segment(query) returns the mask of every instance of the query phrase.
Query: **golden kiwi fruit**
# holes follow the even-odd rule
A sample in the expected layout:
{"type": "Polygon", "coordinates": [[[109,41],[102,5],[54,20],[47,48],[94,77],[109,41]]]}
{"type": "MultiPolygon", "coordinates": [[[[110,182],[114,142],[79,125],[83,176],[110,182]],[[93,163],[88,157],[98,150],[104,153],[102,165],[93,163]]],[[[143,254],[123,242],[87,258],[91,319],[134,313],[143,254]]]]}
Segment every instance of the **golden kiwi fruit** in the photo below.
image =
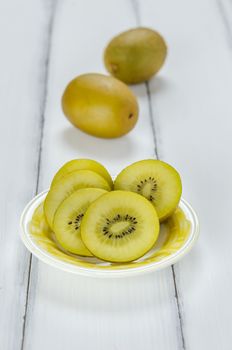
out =
{"type": "Polygon", "coordinates": [[[78,128],[87,133],[98,137],[107,138],[116,138],[128,133],[136,124],[138,116],[138,106],[137,99],[129,88],[122,82],[113,77],[94,73],[90,73],[79,76],[70,82],[64,92],[62,99],[62,106],[64,113],[70,122],[78,128]]]}
{"type": "Polygon", "coordinates": [[[106,68],[110,74],[124,82],[130,84],[140,83],[149,79],[158,72],[163,65],[167,54],[167,46],[164,39],[157,31],[147,28],[140,27],[138,28],[130,29],[114,37],[107,46],[104,53],[104,61],[106,68]]]}

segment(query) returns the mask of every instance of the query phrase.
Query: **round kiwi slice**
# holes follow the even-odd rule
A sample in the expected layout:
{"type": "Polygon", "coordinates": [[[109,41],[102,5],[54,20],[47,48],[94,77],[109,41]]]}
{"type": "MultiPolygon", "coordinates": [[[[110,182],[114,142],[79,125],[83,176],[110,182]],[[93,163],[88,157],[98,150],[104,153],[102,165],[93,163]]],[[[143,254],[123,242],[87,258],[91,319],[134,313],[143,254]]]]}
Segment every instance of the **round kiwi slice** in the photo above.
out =
{"type": "Polygon", "coordinates": [[[89,159],[74,159],[64,164],[58,171],[55,175],[52,181],[51,186],[55,185],[58,181],[66,175],[74,171],[81,170],[90,170],[95,172],[102,176],[109,184],[112,189],[113,185],[112,179],[109,173],[105,167],[97,161],[89,159]]]}
{"type": "Polygon", "coordinates": [[[90,252],[85,246],[81,238],[80,232],[80,228],[81,222],[87,209],[91,203],[101,196],[107,192],[103,189],[91,188],[87,188],[85,189],[81,189],[75,192],[63,201],[56,211],[54,218],[53,227],[56,238],[59,244],[66,250],[73,253],[85,256],[93,256],[90,252]]]}
{"type": "Polygon", "coordinates": [[[178,205],[181,196],[182,190],[181,178],[177,171],[171,166],[163,161],[150,159],[137,162],[125,168],[116,178],[114,185],[115,190],[123,190],[135,192],[145,197],[153,204],[156,209],[158,216],[161,221],[171,215],[178,205]]]}
{"type": "Polygon", "coordinates": [[[84,188],[101,188],[110,191],[110,187],[106,180],[101,176],[93,171],[87,170],[78,170],[80,171],[75,171],[65,176],[61,179],[53,186],[51,188],[46,197],[44,204],[44,212],[47,220],[50,227],[53,228],[53,221],[55,213],[59,205],[70,195],[75,191],[84,188]]]}
{"type": "Polygon", "coordinates": [[[81,233],[82,239],[87,248],[97,257],[103,260],[114,262],[125,262],[132,261],[144,255],[154,244],[157,239],[159,232],[159,221],[156,211],[149,201],[136,193],[124,191],[112,191],[102,196],[92,203],[87,210],[81,224],[81,233]]]}

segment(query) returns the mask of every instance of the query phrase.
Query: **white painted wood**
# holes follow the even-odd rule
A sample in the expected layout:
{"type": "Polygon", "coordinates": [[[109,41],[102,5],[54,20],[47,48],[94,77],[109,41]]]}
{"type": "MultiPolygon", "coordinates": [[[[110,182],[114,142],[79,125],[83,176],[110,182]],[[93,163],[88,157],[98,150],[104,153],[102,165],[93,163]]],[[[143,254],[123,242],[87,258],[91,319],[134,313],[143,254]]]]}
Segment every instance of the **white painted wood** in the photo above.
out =
{"type": "Polygon", "coordinates": [[[0,309],[0,348],[6,350],[20,350],[22,337],[26,298],[29,260],[29,254],[23,246],[18,236],[19,230],[19,219],[22,210],[28,201],[35,195],[39,146],[41,113],[43,94],[44,61],[45,53],[49,7],[49,3],[38,1],[13,1],[0,1],[0,21],[1,25],[0,36],[1,47],[0,62],[0,116],[1,120],[0,137],[0,157],[1,161],[0,182],[0,309]]]}
{"type": "MultiPolygon", "coordinates": [[[[32,281],[30,289],[25,335],[24,350],[48,349],[53,348],[60,350],[65,348],[74,349],[79,348],[87,350],[93,347],[97,350],[108,349],[138,349],[145,348],[149,350],[154,348],[175,350],[181,347],[178,316],[175,303],[174,288],[171,269],[153,275],[121,280],[97,280],[69,275],[52,269],[33,260],[32,277],[38,272],[38,279],[32,281]]],[[[135,17],[131,3],[123,1],[111,2],[104,0],[93,2],[89,0],[59,2],[56,12],[53,31],[48,84],[48,92],[42,156],[40,190],[47,187],[56,169],[64,162],[72,158],[89,157],[100,161],[107,166],[112,173],[116,173],[126,165],[136,160],[154,156],[154,146],[149,114],[147,96],[144,84],[133,88],[139,99],[141,109],[139,123],[130,134],[120,139],[104,140],[89,136],[72,127],[64,117],[60,105],[60,98],[67,82],[78,74],[91,71],[104,72],[102,57],[103,49],[109,39],[121,30],[135,25],[135,17]]]]}
{"type": "Polygon", "coordinates": [[[232,35],[229,29],[232,22],[232,8],[227,1],[223,2],[199,1],[188,2],[180,0],[174,2],[157,0],[140,1],[141,19],[142,23],[159,29],[168,40],[169,56],[165,67],[159,76],[150,83],[152,94],[154,118],[159,131],[159,148],[162,159],[176,165],[182,174],[184,186],[184,195],[193,205],[199,214],[201,225],[201,235],[198,245],[193,252],[175,267],[183,322],[183,328],[186,350],[220,349],[231,350],[231,297],[232,293],[231,272],[231,250],[232,240],[230,229],[232,204],[230,194],[232,171],[231,157],[232,141],[232,106],[231,102],[232,80],[232,68],[231,53],[232,35]]]}
{"type": "Polygon", "coordinates": [[[149,118],[146,94],[144,85],[132,88],[144,103],[140,103],[140,113],[141,117],[135,129],[129,134],[119,139],[106,140],[90,136],[74,128],[64,117],[60,102],[62,94],[67,83],[77,75],[90,72],[105,73],[102,58],[104,48],[113,35],[126,28],[135,25],[135,19],[130,2],[119,1],[117,5],[107,1],[101,0],[94,4],[90,1],[74,1],[68,0],[65,4],[59,3],[55,23],[55,31],[52,43],[50,75],[48,95],[48,104],[46,112],[44,143],[44,150],[42,160],[42,175],[41,188],[48,187],[55,171],[66,161],[78,157],[89,157],[97,160],[105,164],[113,174],[117,173],[122,167],[131,162],[153,154],[153,144],[149,118]]]}
{"type": "Polygon", "coordinates": [[[55,348],[59,350],[66,348],[72,349],[81,348],[88,350],[93,348],[98,349],[139,349],[144,348],[151,349],[157,346],[161,349],[179,349],[177,342],[175,306],[172,296],[172,286],[167,280],[169,276],[169,270],[151,275],[147,275],[135,278],[108,280],[83,278],[58,271],[39,263],[39,274],[36,286],[36,294],[32,288],[34,302],[32,308],[29,308],[28,321],[26,330],[25,349],[44,349],[55,348]]]}
{"type": "Polygon", "coordinates": [[[100,350],[112,349],[179,350],[230,349],[231,307],[231,296],[232,292],[230,248],[232,241],[229,230],[231,206],[229,192],[232,175],[231,156],[232,107],[231,102],[232,78],[231,46],[232,40],[232,8],[229,0],[197,0],[193,2],[160,0],[109,1],[105,0],[27,1],[22,2],[9,0],[0,2],[1,43],[0,68],[1,161],[3,165],[0,174],[0,349],[9,350],[69,349],[100,350]],[[112,36],[125,29],[136,25],[138,21],[142,24],[159,30],[168,42],[169,54],[166,64],[158,76],[149,83],[159,156],[177,167],[183,176],[184,196],[194,205],[201,219],[201,236],[197,247],[181,262],[175,266],[175,286],[171,269],[148,275],[134,278],[111,280],[92,279],[70,275],[51,268],[33,259],[29,277],[29,256],[18,239],[18,218],[24,205],[35,193],[39,174],[39,191],[46,188],[57,168],[70,158],[85,157],[97,159],[106,165],[113,174],[132,161],[154,156],[154,146],[150,120],[147,94],[144,84],[132,88],[139,98],[140,110],[140,119],[136,128],[128,135],[118,140],[102,140],[87,135],[73,128],[63,116],[60,106],[60,98],[66,83],[76,75],[91,71],[104,72],[102,57],[103,48],[112,36]],[[45,95],[46,101],[44,133],[40,163],[40,140],[45,95]],[[49,48],[49,24],[57,1],[51,44],[49,48]],[[49,51],[50,57],[48,68],[45,62],[49,51]],[[28,277],[30,282],[27,301],[27,283],[28,277]],[[179,299],[176,304],[175,291],[179,299]],[[23,317],[26,312],[25,324],[23,317]]]}

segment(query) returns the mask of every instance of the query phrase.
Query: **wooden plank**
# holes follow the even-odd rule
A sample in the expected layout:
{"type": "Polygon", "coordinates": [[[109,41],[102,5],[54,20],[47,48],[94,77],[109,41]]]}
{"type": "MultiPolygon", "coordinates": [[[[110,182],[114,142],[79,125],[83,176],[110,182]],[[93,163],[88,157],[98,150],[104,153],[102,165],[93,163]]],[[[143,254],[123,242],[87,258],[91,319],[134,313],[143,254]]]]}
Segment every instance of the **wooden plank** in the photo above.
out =
{"type": "MultiPolygon", "coordinates": [[[[31,276],[36,274],[38,267],[38,278],[31,281],[26,322],[24,350],[32,350],[54,348],[60,350],[67,346],[71,349],[109,349],[113,348],[128,349],[152,349],[156,347],[160,349],[180,349],[182,345],[171,269],[152,275],[119,280],[104,280],[90,279],[66,274],[33,261],[31,276]]],[[[115,174],[126,165],[136,160],[154,156],[154,146],[147,94],[144,84],[133,88],[139,98],[140,108],[140,121],[134,130],[128,135],[122,138],[113,140],[104,140],[91,137],[73,128],[63,116],[60,106],[60,98],[67,82],[75,76],[85,72],[104,72],[102,60],[102,51],[108,40],[120,31],[136,25],[132,3],[121,0],[114,3],[105,0],[95,1],[70,1],[60,2],[57,8],[53,31],[48,88],[47,107],[45,113],[45,127],[39,188],[42,190],[48,186],[55,171],[63,163],[71,158],[88,157],[99,160],[108,167],[112,174],[115,174]]]]}
{"type": "Polygon", "coordinates": [[[162,159],[176,165],[182,175],[184,186],[184,195],[197,210],[201,224],[201,235],[198,245],[189,256],[175,266],[180,309],[183,325],[183,333],[186,350],[218,349],[231,349],[231,318],[230,314],[232,286],[231,281],[231,249],[232,239],[229,232],[231,211],[231,201],[228,195],[232,176],[231,153],[232,144],[231,135],[232,125],[231,118],[232,108],[231,101],[232,79],[231,44],[231,5],[226,1],[221,2],[201,1],[188,2],[180,0],[174,2],[158,0],[154,1],[148,0],[140,3],[140,15],[142,23],[160,30],[167,40],[169,48],[169,56],[164,68],[158,77],[151,81],[150,86],[152,97],[155,122],[158,128],[158,145],[162,159]]]}
{"type": "Polygon", "coordinates": [[[0,230],[0,342],[0,349],[15,350],[20,349],[22,341],[28,278],[30,255],[23,246],[19,239],[19,217],[23,208],[29,199],[35,195],[38,171],[39,147],[41,135],[41,121],[44,95],[45,65],[47,49],[47,35],[49,23],[50,3],[46,4],[40,1],[25,1],[10,1],[0,3],[0,21],[1,25],[0,38],[1,45],[0,86],[0,102],[1,125],[0,134],[1,138],[0,157],[1,161],[0,182],[0,209],[1,213],[0,230]]]}

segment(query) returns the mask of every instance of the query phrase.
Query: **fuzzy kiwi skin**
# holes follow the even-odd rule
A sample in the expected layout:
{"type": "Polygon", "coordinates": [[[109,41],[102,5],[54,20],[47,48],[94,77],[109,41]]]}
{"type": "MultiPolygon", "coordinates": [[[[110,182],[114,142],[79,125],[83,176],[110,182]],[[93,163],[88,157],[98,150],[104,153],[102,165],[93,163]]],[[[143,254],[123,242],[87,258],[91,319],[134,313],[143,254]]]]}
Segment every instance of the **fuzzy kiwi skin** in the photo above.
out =
{"type": "Polygon", "coordinates": [[[128,84],[134,84],[143,82],[148,80],[160,70],[164,63],[167,53],[167,46],[163,37],[158,32],[148,28],[141,27],[139,28],[135,28],[124,32],[113,38],[107,46],[104,53],[104,61],[106,69],[115,77],[128,84]]]}
{"type": "Polygon", "coordinates": [[[96,161],[91,159],[74,159],[72,160],[67,162],[58,170],[53,179],[51,184],[51,188],[53,186],[61,179],[66,175],[74,171],[81,170],[90,170],[95,172],[105,178],[105,179],[109,184],[112,189],[113,185],[113,182],[111,177],[109,173],[105,167],[103,165],[96,161]]]}
{"type": "Polygon", "coordinates": [[[121,190],[130,191],[138,193],[136,184],[138,180],[137,179],[142,177],[143,179],[147,177],[147,173],[150,176],[154,176],[158,183],[158,192],[155,196],[160,193],[160,199],[165,195],[165,199],[159,202],[151,202],[154,206],[157,212],[160,222],[164,221],[166,219],[171,216],[178,206],[181,197],[182,191],[182,183],[181,178],[179,174],[176,169],[169,164],[160,160],[147,159],[140,161],[136,162],[130,165],[121,171],[116,178],[114,182],[114,190],[121,190]]]}
{"type": "Polygon", "coordinates": [[[62,105],[63,111],[68,120],[75,126],[81,130],[91,135],[103,138],[116,138],[125,135],[135,127],[138,117],[138,106],[137,99],[128,86],[119,80],[112,77],[101,74],[89,73],[77,77],[69,83],[64,92],[62,99],[62,105]]]}

